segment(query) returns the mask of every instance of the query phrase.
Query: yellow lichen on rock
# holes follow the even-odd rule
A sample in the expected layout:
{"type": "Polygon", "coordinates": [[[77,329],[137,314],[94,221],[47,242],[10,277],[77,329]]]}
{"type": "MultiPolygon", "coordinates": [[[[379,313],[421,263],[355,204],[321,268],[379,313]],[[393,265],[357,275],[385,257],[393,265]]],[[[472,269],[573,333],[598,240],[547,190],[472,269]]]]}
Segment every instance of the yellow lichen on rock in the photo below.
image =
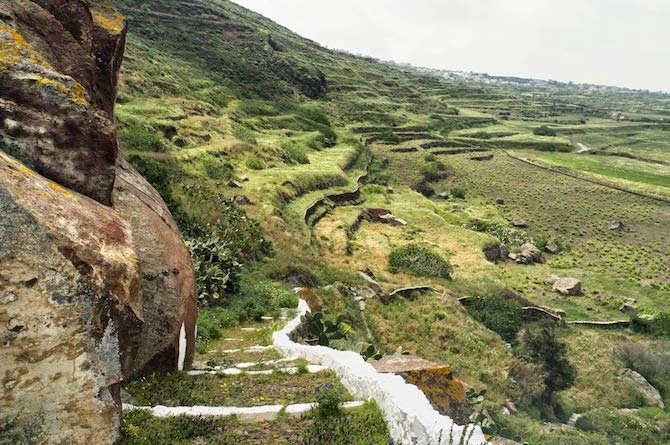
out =
{"type": "Polygon", "coordinates": [[[93,18],[96,24],[113,33],[118,34],[122,32],[124,25],[125,19],[123,15],[116,11],[110,10],[109,12],[103,9],[97,8],[92,10],[93,18]]]}
{"type": "Polygon", "coordinates": [[[76,81],[72,80],[72,85],[68,86],[59,81],[41,76],[37,76],[36,81],[37,86],[40,87],[49,86],[54,88],[63,94],[69,95],[73,102],[79,105],[88,105],[88,101],[86,99],[86,93],[84,87],[76,81]]]}
{"type": "Polygon", "coordinates": [[[44,61],[18,31],[6,25],[0,24],[0,68],[7,68],[11,65],[27,59],[31,60],[34,64],[40,67],[49,67],[49,64],[44,61]]]}

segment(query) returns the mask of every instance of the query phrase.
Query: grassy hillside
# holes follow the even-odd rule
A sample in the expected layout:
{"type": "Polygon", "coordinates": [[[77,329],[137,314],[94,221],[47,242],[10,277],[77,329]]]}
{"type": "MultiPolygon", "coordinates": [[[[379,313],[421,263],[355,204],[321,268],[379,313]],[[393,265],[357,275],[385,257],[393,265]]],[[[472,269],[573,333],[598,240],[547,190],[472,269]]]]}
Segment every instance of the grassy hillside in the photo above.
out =
{"type": "MultiPolygon", "coordinates": [[[[229,1],[115,0],[131,24],[117,108],[120,142],[127,158],[155,185],[177,218],[197,262],[202,306],[199,349],[204,350],[219,328],[275,311],[290,299],[289,289],[297,285],[314,289],[331,315],[344,313],[354,332],[336,346],[358,350],[370,343],[385,354],[401,349],[452,365],[457,376],[478,390],[488,389],[487,407],[495,423],[488,427],[491,433],[532,443],[661,443],[670,439],[668,412],[644,407],[638,388],[617,378],[616,371],[623,366],[645,368],[641,360],[666,362],[670,284],[670,97],[633,91],[559,84],[455,80],[329,50],[229,1]],[[574,385],[558,394],[559,412],[553,422],[566,421],[573,412],[588,414],[576,429],[542,423],[541,406],[526,399],[527,387],[509,372],[519,360],[519,341],[502,338],[488,318],[462,306],[457,297],[498,297],[505,288],[535,304],[563,311],[567,320],[630,320],[631,314],[618,311],[623,304],[632,302],[642,321],[612,332],[565,325],[558,334],[578,372],[574,385]],[[453,268],[450,278],[423,276],[389,264],[389,254],[408,244],[419,244],[449,262],[453,268]],[[365,285],[358,271],[372,271],[385,292],[411,285],[429,285],[437,291],[391,302],[369,301],[364,312],[359,311],[350,286],[365,285]],[[555,241],[561,252],[547,255],[547,263],[524,266],[510,261],[488,262],[481,249],[501,241],[516,253],[527,240],[540,246],[555,241]],[[585,295],[565,298],[543,283],[550,274],[581,279],[585,295]],[[406,222],[405,226],[379,225],[360,216],[367,207],[385,208],[406,222]],[[612,348],[630,343],[648,355],[632,363],[612,348]],[[609,231],[611,221],[622,221],[630,231],[609,231]],[[510,416],[500,414],[513,401],[519,412],[510,416]],[[512,227],[513,219],[524,219],[526,227],[512,227]]],[[[670,364],[646,374],[670,402],[670,364]]]]}

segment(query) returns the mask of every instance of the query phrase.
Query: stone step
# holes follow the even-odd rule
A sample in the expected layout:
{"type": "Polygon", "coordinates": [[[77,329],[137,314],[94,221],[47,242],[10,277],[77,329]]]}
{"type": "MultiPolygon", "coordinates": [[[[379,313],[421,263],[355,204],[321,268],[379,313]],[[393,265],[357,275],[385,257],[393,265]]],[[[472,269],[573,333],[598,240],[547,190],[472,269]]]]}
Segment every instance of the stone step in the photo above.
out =
{"type": "Polygon", "coordinates": [[[209,351],[213,353],[219,352],[230,354],[230,353],[245,352],[261,352],[271,350],[275,348],[272,346],[264,346],[257,345],[243,348],[233,349],[228,349],[217,351],[218,350],[209,351]]]}
{"type": "MultiPolygon", "coordinates": [[[[205,370],[191,370],[186,373],[191,376],[222,374],[227,375],[238,375],[244,373],[250,375],[269,375],[275,372],[281,372],[289,374],[296,374],[299,372],[299,368],[295,367],[287,367],[283,368],[280,368],[264,370],[244,370],[237,368],[232,368],[205,370]]],[[[309,373],[316,373],[328,370],[328,367],[317,365],[307,365],[306,368],[309,373]]]]}
{"type": "MultiPolygon", "coordinates": [[[[152,415],[159,418],[180,416],[193,417],[225,417],[236,416],[241,422],[250,423],[272,421],[276,420],[280,412],[285,408],[285,412],[292,417],[300,418],[317,406],[317,403],[306,403],[302,404],[295,404],[286,406],[282,405],[271,405],[252,407],[196,406],[186,407],[170,407],[159,405],[154,407],[138,406],[127,404],[123,404],[123,410],[129,411],[136,410],[140,410],[151,411],[152,415]]],[[[353,401],[340,404],[341,409],[346,411],[358,408],[364,405],[364,401],[353,401]]]]}

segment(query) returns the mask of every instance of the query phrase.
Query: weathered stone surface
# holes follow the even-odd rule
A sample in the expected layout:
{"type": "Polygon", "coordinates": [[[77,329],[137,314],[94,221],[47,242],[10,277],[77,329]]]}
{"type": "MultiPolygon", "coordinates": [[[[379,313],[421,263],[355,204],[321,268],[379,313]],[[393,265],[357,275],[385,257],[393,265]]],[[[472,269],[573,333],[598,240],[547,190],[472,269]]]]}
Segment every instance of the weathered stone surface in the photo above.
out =
{"type": "Polygon", "coordinates": [[[113,207],[131,226],[142,273],[142,304],[145,322],[142,331],[140,348],[135,365],[138,370],[150,364],[151,368],[173,369],[190,366],[195,350],[195,323],[197,316],[197,299],[192,261],[170,212],[156,191],[124,159],[119,159],[113,199],[113,207]],[[183,357],[179,360],[180,340],[186,342],[186,350],[182,351],[183,357]],[[185,339],[179,339],[184,326],[185,339]]]}
{"type": "Polygon", "coordinates": [[[521,246],[520,253],[516,261],[522,264],[545,263],[545,258],[541,251],[537,247],[530,243],[527,243],[521,246]]]}
{"type": "Polygon", "coordinates": [[[567,277],[563,277],[556,280],[553,284],[553,290],[567,296],[574,296],[582,294],[582,287],[581,283],[578,279],[567,277]]]}
{"type": "Polygon", "coordinates": [[[546,278],[545,277],[544,283],[545,285],[552,286],[561,278],[557,275],[552,274],[546,278]]]}
{"type": "Polygon", "coordinates": [[[639,388],[644,396],[646,404],[649,406],[653,406],[661,408],[665,407],[663,400],[658,390],[651,385],[642,375],[637,372],[627,368],[617,371],[618,376],[623,380],[629,381],[639,388]]]}
{"type": "Polygon", "coordinates": [[[0,141],[28,159],[38,173],[66,187],[90,197],[104,204],[110,204],[115,174],[114,167],[118,150],[114,125],[113,113],[117,74],[122,59],[125,37],[125,23],[120,15],[98,2],[91,10],[86,3],[76,0],[45,0],[40,2],[25,0],[2,0],[0,4],[0,15],[6,18],[0,24],[0,141]]]}
{"type": "Polygon", "coordinates": [[[552,241],[548,241],[544,248],[545,252],[552,254],[558,254],[561,250],[559,245],[556,242],[552,241]]]}
{"type": "Polygon", "coordinates": [[[468,406],[464,385],[453,376],[450,366],[431,362],[419,357],[404,355],[392,355],[371,364],[379,373],[391,373],[401,376],[405,381],[418,387],[426,396],[434,408],[443,415],[447,415],[460,424],[467,424],[468,406]]]}
{"type": "Polygon", "coordinates": [[[498,242],[497,242],[486,245],[483,249],[483,252],[487,260],[494,263],[508,259],[510,252],[508,247],[498,242]]]}
{"type": "Polygon", "coordinates": [[[113,114],[117,75],[124,49],[125,21],[106,1],[60,0],[0,0],[0,216],[0,336],[6,346],[0,364],[3,396],[0,402],[0,413],[35,414],[40,406],[48,443],[113,443],[120,413],[119,381],[144,366],[174,369],[189,365],[194,353],[196,305],[193,265],[172,217],[157,192],[121,158],[117,145],[113,114]]]}
{"type": "Polygon", "coordinates": [[[130,225],[111,209],[83,196],[67,190],[31,171],[16,161],[0,152],[0,295],[13,297],[0,306],[0,336],[4,345],[0,362],[0,413],[39,415],[36,407],[40,407],[44,417],[41,422],[48,433],[48,443],[112,443],[119,420],[119,381],[133,371],[142,327],[142,310],[139,261],[135,252],[130,225]]]}
{"type": "Polygon", "coordinates": [[[382,295],[384,292],[380,284],[372,277],[368,274],[362,271],[357,272],[361,278],[365,281],[368,286],[374,290],[377,295],[382,295]]]}
{"type": "Polygon", "coordinates": [[[608,226],[608,230],[615,231],[625,232],[629,232],[630,230],[622,221],[618,220],[614,220],[613,222],[612,220],[608,226]]]}
{"type": "Polygon", "coordinates": [[[528,225],[526,221],[522,219],[515,219],[512,221],[512,225],[515,227],[520,228],[524,228],[528,227],[528,225]]]}
{"type": "Polygon", "coordinates": [[[407,222],[399,218],[394,216],[390,210],[378,208],[365,208],[365,213],[370,219],[374,223],[380,223],[389,224],[393,226],[403,226],[407,224],[407,222]]]}

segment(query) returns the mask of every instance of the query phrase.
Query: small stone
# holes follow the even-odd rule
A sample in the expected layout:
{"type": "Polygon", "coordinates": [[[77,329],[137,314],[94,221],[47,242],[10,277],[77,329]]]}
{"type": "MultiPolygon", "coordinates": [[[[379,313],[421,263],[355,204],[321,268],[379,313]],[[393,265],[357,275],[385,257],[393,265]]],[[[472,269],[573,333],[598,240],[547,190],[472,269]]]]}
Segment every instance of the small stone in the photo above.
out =
{"type": "Polygon", "coordinates": [[[520,228],[524,228],[528,227],[528,225],[526,221],[522,219],[516,219],[512,220],[512,225],[515,227],[520,228]]]}
{"type": "Polygon", "coordinates": [[[631,312],[636,310],[636,308],[633,304],[629,303],[624,303],[619,307],[619,311],[623,313],[626,313],[631,312]]]}
{"type": "Polygon", "coordinates": [[[556,254],[560,252],[560,246],[555,242],[551,241],[546,244],[544,248],[545,252],[552,254],[556,254]]]}
{"type": "Polygon", "coordinates": [[[505,204],[505,200],[503,199],[497,199],[496,202],[497,205],[503,205],[505,204]]]}
{"type": "Polygon", "coordinates": [[[234,188],[243,188],[242,184],[234,180],[230,180],[228,183],[228,186],[234,188]]]}
{"type": "Polygon", "coordinates": [[[234,197],[234,202],[238,205],[242,206],[243,205],[247,205],[251,204],[251,202],[249,198],[243,195],[238,195],[234,197]]]}

